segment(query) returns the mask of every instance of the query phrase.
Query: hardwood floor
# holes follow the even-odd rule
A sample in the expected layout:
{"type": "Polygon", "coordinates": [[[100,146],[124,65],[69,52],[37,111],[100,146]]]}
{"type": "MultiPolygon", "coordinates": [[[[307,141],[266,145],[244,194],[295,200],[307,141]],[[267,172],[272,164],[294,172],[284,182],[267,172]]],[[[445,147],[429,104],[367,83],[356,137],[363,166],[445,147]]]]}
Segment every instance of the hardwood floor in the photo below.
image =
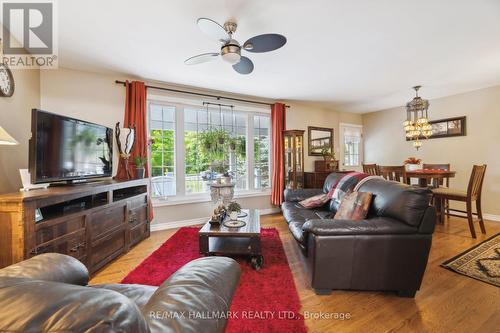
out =
{"type": "MultiPolygon", "coordinates": [[[[301,301],[303,314],[312,313],[349,313],[350,319],[341,320],[305,318],[310,332],[489,332],[499,332],[500,324],[500,288],[463,276],[440,267],[441,263],[500,231],[500,222],[486,222],[487,236],[478,233],[477,240],[471,239],[466,220],[453,218],[436,227],[429,260],[421,288],[414,299],[400,298],[393,293],[344,291],[334,291],[330,296],[317,296],[310,287],[309,279],[306,272],[304,258],[281,215],[262,216],[261,223],[263,227],[273,227],[278,228],[301,301]]],[[[153,232],[150,238],[140,243],[128,253],[119,258],[101,271],[91,280],[91,284],[120,282],[123,277],[178,230],[171,230],[153,232]]]]}

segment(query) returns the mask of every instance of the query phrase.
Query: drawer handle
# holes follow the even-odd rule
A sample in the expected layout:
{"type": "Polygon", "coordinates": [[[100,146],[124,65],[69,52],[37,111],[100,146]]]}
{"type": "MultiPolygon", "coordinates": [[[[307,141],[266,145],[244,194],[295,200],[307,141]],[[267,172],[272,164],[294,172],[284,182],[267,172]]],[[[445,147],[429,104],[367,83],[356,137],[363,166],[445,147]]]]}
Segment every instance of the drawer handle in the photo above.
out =
{"type": "Polygon", "coordinates": [[[81,248],[85,247],[85,242],[83,242],[78,244],[69,250],[71,251],[69,252],[76,252],[81,248]]]}
{"type": "Polygon", "coordinates": [[[137,221],[137,214],[134,212],[129,211],[129,223],[133,223],[137,221]]]}

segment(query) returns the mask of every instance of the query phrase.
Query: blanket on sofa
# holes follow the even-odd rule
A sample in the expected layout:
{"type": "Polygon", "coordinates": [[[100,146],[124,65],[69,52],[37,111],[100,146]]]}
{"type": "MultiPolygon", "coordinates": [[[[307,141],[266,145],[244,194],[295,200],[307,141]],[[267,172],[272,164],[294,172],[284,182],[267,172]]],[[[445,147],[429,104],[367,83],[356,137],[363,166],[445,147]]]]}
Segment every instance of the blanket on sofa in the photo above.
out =
{"type": "Polygon", "coordinates": [[[338,205],[346,195],[354,191],[357,184],[365,178],[370,176],[369,174],[358,172],[351,172],[342,176],[336,184],[332,186],[328,194],[332,201],[335,201],[338,205]]]}

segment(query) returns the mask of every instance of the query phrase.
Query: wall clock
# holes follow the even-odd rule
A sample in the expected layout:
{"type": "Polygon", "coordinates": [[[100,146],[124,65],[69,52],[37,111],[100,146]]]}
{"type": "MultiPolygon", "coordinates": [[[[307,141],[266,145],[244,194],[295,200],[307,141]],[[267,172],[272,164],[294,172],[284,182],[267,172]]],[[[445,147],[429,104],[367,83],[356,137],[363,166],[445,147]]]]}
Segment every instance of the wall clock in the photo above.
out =
{"type": "Polygon", "coordinates": [[[0,64],[0,97],[10,97],[13,95],[15,86],[14,85],[14,79],[11,70],[5,64],[1,63],[0,64]]]}

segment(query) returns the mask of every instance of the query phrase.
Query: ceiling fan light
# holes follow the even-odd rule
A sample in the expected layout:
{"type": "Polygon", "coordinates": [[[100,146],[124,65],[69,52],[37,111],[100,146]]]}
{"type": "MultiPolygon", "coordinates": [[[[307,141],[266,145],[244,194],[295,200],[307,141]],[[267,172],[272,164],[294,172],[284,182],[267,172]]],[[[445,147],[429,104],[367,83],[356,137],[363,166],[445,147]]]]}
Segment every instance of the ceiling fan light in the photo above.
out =
{"type": "Polygon", "coordinates": [[[223,60],[233,65],[239,62],[241,58],[241,53],[240,55],[241,50],[240,46],[236,40],[232,39],[228,44],[224,45],[221,49],[221,55],[223,60]]]}
{"type": "Polygon", "coordinates": [[[226,53],[222,55],[222,59],[227,62],[231,64],[235,64],[239,62],[241,58],[241,55],[238,53],[226,53]]]}

